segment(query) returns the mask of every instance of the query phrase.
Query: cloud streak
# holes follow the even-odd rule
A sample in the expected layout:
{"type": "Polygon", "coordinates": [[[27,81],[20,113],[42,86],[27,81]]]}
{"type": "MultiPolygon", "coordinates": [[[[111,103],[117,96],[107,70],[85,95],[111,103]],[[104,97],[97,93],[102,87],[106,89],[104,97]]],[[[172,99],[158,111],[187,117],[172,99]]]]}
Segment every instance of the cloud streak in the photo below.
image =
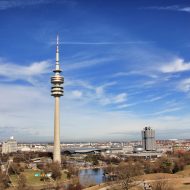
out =
{"type": "MultiPolygon", "coordinates": [[[[133,41],[117,42],[111,42],[107,41],[103,42],[93,42],[77,41],[65,41],[60,42],[60,44],[67,45],[127,45],[140,44],[138,45],[142,44],[146,44],[155,43],[154,41],[133,41]]],[[[53,45],[56,43],[54,42],[50,43],[53,45]]]]}
{"type": "Polygon", "coordinates": [[[52,0],[1,0],[0,3],[0,10],[5,10],[13,8],[24,8],[29,6],[33,6],[47,4],[56,3],[63,4],[67,4],[72,6],[76,5],[76,2],[73,0],[64,0],[60,1],[52,0]]]}
{"type": "Polygon", "coordinates": [[[174,5],[170,6],[162,6],[158,7],[160,6],[145,7],[143,9],[158,10],[163,10],[168,11],[166,10],[171,11],[177,11],[190,13],[190,7],[182,7],[178,5],[174,5]]]}
{"type": "Polygon", "coordinates": [[[182,109],[182,107],[173,107],[171,108],[167,108],[163,110],[149,114],[146,115],[148,116],[153,116],[166,115],[166,114],[176,112],[182,109]]]}
{"type": "Polygon", "coordinates": [[[74,60],[70,60],[66,61],[68,60],[64,61],[67,63],[64,65],[64,69],[65,71],[69,70],[73,70],[86,68],[94,66],[108,63],[109,61],[113,61],[114,58],[112,57],[104,57],[106,58],[102,57],[104,58],[91,58],[90,60],[90,58],[83,60],[79,59],[81,58],[74,60]]]}
{"type": "Polygon", "coordinates": [[[17,7],[23,7],[42,4],[47,4],[53,1],[54,0],[23,0],[25,1],[21,0],[4,0],[0,1],[0,10],[4,10],[17,7]]]}

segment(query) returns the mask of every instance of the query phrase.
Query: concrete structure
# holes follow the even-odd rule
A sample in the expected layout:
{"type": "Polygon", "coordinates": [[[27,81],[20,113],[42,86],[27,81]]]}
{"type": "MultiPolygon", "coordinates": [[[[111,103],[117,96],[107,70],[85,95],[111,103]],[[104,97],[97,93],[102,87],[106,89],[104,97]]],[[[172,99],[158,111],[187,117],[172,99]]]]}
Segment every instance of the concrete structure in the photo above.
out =
{"type": "Polygon", "coordinates": [[[142,131],[142,143],[144,150],[149,151],[155,151],[156,149],[155,134],[155,130],[151,129],[151,127],[145,127],[142,131]]]}
{"type": "Polygon", "coordinates": [[[2,147],[2,153],[5,154],[15,152],[17,152],[18,148],[17,150],[17,142],[13,137],[9,137],[11,138],[5,142],[3,142],[2,147]]]}
{"type": "Polygon", "coordinates": [[[134,157],[147,159],[151,159],[160,157],[164,154],[163,153],[155,152],[148,151],[150,152],[133,153],[125,154],[126,157],[134,157]]]}
{"type": "Polygon", "coordinates": [[[122,153],[123,151],[123,149],[121,148],[74,148],[76,149],[72,148],[74,149],[62,149],[61,152],[63,154],[83,154],[98,153],[106,152],[109,153],[107,152],[112,153],[122,153]]]}
{"type": "Polygon", "coordinates": [[[142,145],[135,145],[133,148],[133,152],[135,153],[139,153],[143,152],[144,149],[143,149],[142,145]]]}
{"type": "Polygon", "coordinates": [[[60,143],[60,107],[59,109],[60,101],[60,96],[63,96],[63,89],[62,85],[64,82],[64,78],[59,74],[63,71],[60,70],[59,59],[59,37],[57,36],[56,54],[56,66],[54,71],[55,75],[51,77],[51,82],[53,85],[51,89],[51,95],[54,96],[55,100],[55,104],[54,121],[54,144],[53,157],[53,161],[61,163],[60,143]]]}

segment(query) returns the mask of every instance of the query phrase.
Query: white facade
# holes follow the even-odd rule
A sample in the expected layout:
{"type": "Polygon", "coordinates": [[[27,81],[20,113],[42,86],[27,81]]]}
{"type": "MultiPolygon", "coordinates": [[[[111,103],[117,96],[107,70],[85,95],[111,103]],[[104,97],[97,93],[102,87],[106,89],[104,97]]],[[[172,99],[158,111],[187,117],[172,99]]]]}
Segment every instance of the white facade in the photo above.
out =
{"type": "Polygon", "coordinates": [[[13,152],[17,152],[18,148],[17,150],[17,142],[12,136],[10,139],[5,142],[3,142],[2,147],[2,153],[5,154],[13,152]]]}

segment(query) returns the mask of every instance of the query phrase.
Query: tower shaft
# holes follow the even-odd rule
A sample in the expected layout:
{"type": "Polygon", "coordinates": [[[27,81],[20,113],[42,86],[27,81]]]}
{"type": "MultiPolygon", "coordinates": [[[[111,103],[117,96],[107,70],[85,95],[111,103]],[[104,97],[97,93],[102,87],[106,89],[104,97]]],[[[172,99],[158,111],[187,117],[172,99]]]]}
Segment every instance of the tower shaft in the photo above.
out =
{"type": "Polygon", "coordinates": [[[59,97],[55,97],[55,105],[54,120],[54,144],[53,157],[54,155],[53,160],[54,162],[58,162],[61,163],[60,144],[60,99],[59,97]]]}

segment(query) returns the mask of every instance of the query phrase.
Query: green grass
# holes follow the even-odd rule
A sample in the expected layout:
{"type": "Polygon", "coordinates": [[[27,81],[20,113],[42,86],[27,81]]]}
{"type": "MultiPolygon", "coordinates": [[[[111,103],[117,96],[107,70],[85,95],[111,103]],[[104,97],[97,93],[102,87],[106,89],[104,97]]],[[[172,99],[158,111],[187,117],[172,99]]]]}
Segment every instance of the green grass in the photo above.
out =
{"type": "Polygon", "coordinates": [[[25,170],[25,172],[23,174],[26,176],[27,182],[29,185],[41,185],[45,183],[42,181],[40,181],[40,178],[42,177],[37,177],[33,176],[36,174],[34,173],[40,173],[40,171],[35,171],[31,169],[27,169],[29,170],[25,170]]]}
{"type": "MultiPolygon", "coordinates": [[[[33,186],[39,186],[44,185],[44,181],[39,180],[41,179],[40,175],[39,177],[35,177],[35,173],[41,173],[41,171],[39,170],[25,169],[25,171],[23,173],[27,180],[27,184],[33,186]]],[[[10,178],[11,176],[11,180],[15,186],[16,185],[18,184],[18,176],[16,175],[11,175],[10,178]]],[[[58,182],[62,182],[66,180],[67,178],[67,176],[63,171],[62,174],[60,181],[59,179],[58,182]]]]}
{"type": "MultiPolygon", "coordinates": [[[[38,185],[36,186],[41,185],[45,184],[44,183],[43,181],[40,181],[40,177],[35,177],[35,175],[34,177],[35,173],[40,173],[40,171],[35,171],[31,169],[26,169],[23,173],[27,180],[27,183],[30,185],[38,185]]],[[[18,176],[16,175],[12,175],[10,176],[12,181],[15,185],[18,183],[18,176]]]]}

